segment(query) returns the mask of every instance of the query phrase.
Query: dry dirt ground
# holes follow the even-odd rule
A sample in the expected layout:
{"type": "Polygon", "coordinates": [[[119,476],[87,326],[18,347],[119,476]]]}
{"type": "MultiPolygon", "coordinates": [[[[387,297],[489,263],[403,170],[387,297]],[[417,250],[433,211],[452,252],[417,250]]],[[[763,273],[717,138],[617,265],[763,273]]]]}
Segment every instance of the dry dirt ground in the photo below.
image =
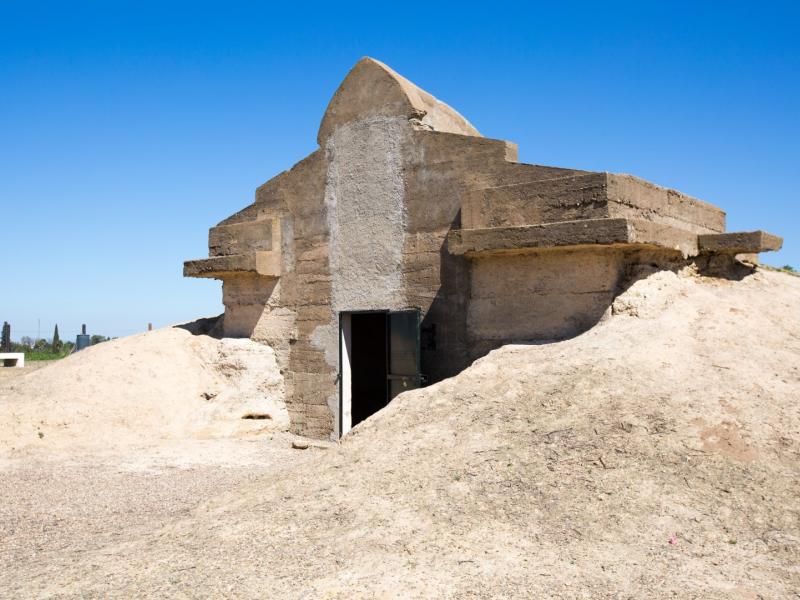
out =
{"type": "MultiPolygon", "coordinates": [[[[278,400],[246,410],[272,410],[277,417],[262,429],[240,429],[238,396],[252,403],[258,394],[233,392],[212,410],[214,399],[242,381],[225,375],[223,343],[200,336],[175,338],[172,350],[187,370],[201,363],[204,375],[190,374],[176,382],[186,388],[163,398],[178,425],[161,423],[156,403],[145,403],[142,423],[107,404],[132,402],[120,388],[96,400],[81,395],[40,397],[56,381],[91,371],[94,359],[72,372],[66,362],[0,385],[0,421],[3,458],[0,485],[0,590],[5,597],[503,598],[800,598],[800,278],[761,271],[738,281],[659,271],[637,282],[615,301],[610,316],[586,334],[560,343],[503,347],[454,378],[401,396],[331,449],[290,450],[290,436],[281,432],[278,400]]],[[[244,388],[278,391],[271,376],[268,383],[250,381],[244,388]]],[[[155,373],[134,383],[146,391],[158,386],[155,373]]],[[[127,339],[103,352],[126,354],[127,339]]],[[[124,376],[120,369],[104,379],[124,376]]]]}
{"type": "Polygon", "coordinates": [[[53,364],[54,361],[28,361],[25,367],[18,368],[16,367],[4,367],[0,366],[0,383],[9,379],[23,375],[40,369],[53,364]]]}

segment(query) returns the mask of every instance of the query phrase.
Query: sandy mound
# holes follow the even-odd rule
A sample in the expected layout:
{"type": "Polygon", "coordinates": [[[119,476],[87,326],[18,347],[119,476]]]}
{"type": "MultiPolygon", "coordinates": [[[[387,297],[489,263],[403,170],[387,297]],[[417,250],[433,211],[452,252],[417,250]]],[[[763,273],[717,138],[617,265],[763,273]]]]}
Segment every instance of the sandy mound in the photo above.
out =
{"type": "Polygon", "coordinates": [[[203,335],[193,335],[185,329],[170,327],[96,345],[39,370],[0,382],[0,452],[15,453],[25,449],[40,448],[48,452],[58,448],[81,446],[102,447],[150,443],[166,438],[237,436],[266,429],[287,429],[288,415],[283,404],[283,381],[270,348],[245,339],[216,339],[203,335]],[[243,419],[247,415],[261,418],[243,419]]]}
{"type": "Polygon", "coordinates": [[[153,532],[73,558],[67,552],[13,581],[16,592],[91,597],[169,596],[301,598],[789,598],[800,588],[800,278],[761,272],[737,282],[658,273],[635,284],[615,302],[611,316],[588,333],[560,344],[506,347],[494,352],[454,379],[398,397],[389,407],[357,427],[342,444],[278,477],[266,477],[201,506],[187,518],[153,532]]]}

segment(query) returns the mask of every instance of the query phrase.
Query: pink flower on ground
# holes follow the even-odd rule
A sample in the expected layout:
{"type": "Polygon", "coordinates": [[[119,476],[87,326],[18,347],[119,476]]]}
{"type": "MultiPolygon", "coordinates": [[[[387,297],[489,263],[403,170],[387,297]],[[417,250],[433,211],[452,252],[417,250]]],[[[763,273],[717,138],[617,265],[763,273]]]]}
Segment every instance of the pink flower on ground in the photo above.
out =
{"type": "Polygon", "coordinates": [[[677,545],[678,543],[678,539],[676,535],[673,535],[669,538],[668,543],[671,545],[677,545]]]}

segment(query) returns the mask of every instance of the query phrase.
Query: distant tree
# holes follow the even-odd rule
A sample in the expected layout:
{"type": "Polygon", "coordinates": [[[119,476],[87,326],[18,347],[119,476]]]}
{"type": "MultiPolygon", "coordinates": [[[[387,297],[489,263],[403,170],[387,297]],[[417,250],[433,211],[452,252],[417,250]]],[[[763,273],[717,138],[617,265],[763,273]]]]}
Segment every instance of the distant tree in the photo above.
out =
{"type": "Polygon", "coordinates": [[[107,341],[108,339],[107,337],[100,335],[92,335],[90,338],[90,345],[94,345],[107,341]]]}
{"type": "Polygon", "coordinates": [[[29,336],[23,336],[20,340],[21,345],[25,346],[27,348],[32,348],[34,345],[34,339],[29,336]]]}
{"type": "Polygon", "coordinates": [[[58,326],[56,323],[53,335],[52,344],[52,350],[56,353],[60,351],[62,347],[62,343],[59,336],[58,326]]]}
{"type": "Polygon", "coordinates": [[[2,331],[2,335],[0,338],[0,349],[4,352],[9,352],[11,349],[11,337],[10,324],[4,321],[2,331]]]}
{"type": "Polygon", "coordinates": [[[784,270],[790,272],[795,272],[795,269],[790,265],[785,265],[781,268],[784,270]]]}
{"type": "Polygon", "coordinates": [[[33,348],[36,350],[41,351],[46,350],[49,345],[46,339],[38,339],[34,344],[33,348]]]}

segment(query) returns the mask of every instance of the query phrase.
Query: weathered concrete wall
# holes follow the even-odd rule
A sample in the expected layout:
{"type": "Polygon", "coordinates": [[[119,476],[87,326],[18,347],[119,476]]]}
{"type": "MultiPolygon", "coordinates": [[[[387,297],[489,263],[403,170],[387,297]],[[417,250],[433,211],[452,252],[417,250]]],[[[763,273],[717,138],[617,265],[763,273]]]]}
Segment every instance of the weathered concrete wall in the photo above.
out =
{"type": "Polygon", "coordinates": [[[349,124],[337,128],[326,144],[329,161],[325,195],[325,202],[330,240],[330,264],[332,276],[333,311],[380,308],[398,308],[406,306],[401,265],[404,232],[406,228],[406,211],[401,148],[405,143],[410,129],[407,119],[375,117],[368,120],[349,124]]]}
{"type": "Polygon", "coordinates": [[[497,170],[507,165],[507,158],[516,158],[516,147],[501,141],[420,130],[414,130],[404,148],[405,194],[407,210],[407,228],[403,248],[403,276],[407,305],[420,308],[422,316],[421,365],[423,372],[432,383],[457,373],[469,364],[469,342],[466,335],[466,320],[469,283],[469,262],[463,258],[454,256],[446,250],[446,237],[450,230],[459,225],[462,194],[471,187],[493,179],[497,170]]]}
{"type": "MultiPolygon", "coordinates": [[[[319,327],[327,325],[331,322],[331,277],[328,264],[328,239],[326,235],[307,235],[295,238],[296,270],[287,280],[289,288],[286,300],[296,311],[296,333],[290,340],[291,346],[289,367],[287,375],[292,391],[292,399],[286,404],[292,420],[292,430],[307,435],[326,438],[333,429],[333,416],[328,405],[329,396],[335,391],[336,368],[327,361],[325,353],[315,341],[315,335],[319,327]]],[[[321,197],[319,211],[323,211],[321,197]]]]}
{"type": "Polygon", "coordinates": [[[512,254],[497,254],[474,257],[471,261],[471,281],[467,323],[472,361],[505,344],[564,340],[583,333],[598,323],[609,311],[615,298],[639,278],[656,270],[685,268],[693,259],[686,259],[680,250],[650,246],[629,245],[609,247],[589,246],[512,254]]]}
{"type": "Polygon", "coordinates": [[[610,249],[605,251],[580,250],[574,251],[554,251],[529,254],[493,256],[473,260],[468,317],[468,328],[473,358],[477,358],[492,349],[507,343],[565,339],[585,331],[598,322],[613,301],[625,272],[626,262],[622,251],[610,249]]]}
{"type": "Polygon", "coordinates": [[[272,278],[266,278],[253,273],[245,273],[226,277],[223,284],[223,303],[225,307],[224,331],[225,337],[250,337],[263,313],[279,280],[272,278]]]}
{"type": "Polygon", "coordinates": [[[278,211],[285,204],[292,225],[291,242],[285,241],[289,248],[286,259],[291,261],[293,265],[290,271],[282,276],[282,304],[293,309],[295,317],[293,334],[290,338],[289,364],[286,371],[287,387],[292,391],[286,401],[294,432],[315,437],[328,437],[333,428],[333,416],[328,405],[329,398],[335,389],[336,369],[325,358],[325,353],[312,341],[317,328],[330,322],[331,284],[328,225],[325,215],[325,195],[328,161],[324,151],[317,151],[290,170],[277,186],[263,185],[257,192],[257,201],[278,211]]]}
{"type": "MultiPolygon", "coordinates": [[[[293,432],[326,438],[332,430],[333,419],[327,400],[335,386],[336,369],[326,362],[324,352],[312,344],[312,336],[319,326],[330,322],[331,282],[329,263],[328,224],[325,217],[324,198],[328,161],[323,151],[317,151],[256,189],[256,202],[222,222],[222,227],[251,227],[264,220],[280,223],[281,274],[279,283],[263,278],[244,284],[235,277],[225,276],[223,286],[224,294],[232,300],[225,303],[226,335],[245,335],[270,345],[275,349],[278,364],[285,379],[286,403],[293,432]]],[[[271,227],[270,236],[273,240],[277,237],[271,227]]]]}
{"type": "MultiPolygon", "coordinates": [[[[407,307],[401,266],[406,216],[401,148],[406,141],[411,128],[406,118],[372,116],[365,120],[350,122],[335,128],[325,144],[328,166],[324,200],[329,234],[330,299],[325,322],[317,325],[310,335],[311,345],[320,353],[332,373],[339,370],[339,312],[380,309],[399,309],[407,307]]],[[[334,381],[328,383],[318,380],[314,383],[325,385],[317,390],[324,395],[329,416],[338,416],[338,388],[334,381]]],[[[338,419],[333,419],[334,436],[338,425],[338,419]]]]}

